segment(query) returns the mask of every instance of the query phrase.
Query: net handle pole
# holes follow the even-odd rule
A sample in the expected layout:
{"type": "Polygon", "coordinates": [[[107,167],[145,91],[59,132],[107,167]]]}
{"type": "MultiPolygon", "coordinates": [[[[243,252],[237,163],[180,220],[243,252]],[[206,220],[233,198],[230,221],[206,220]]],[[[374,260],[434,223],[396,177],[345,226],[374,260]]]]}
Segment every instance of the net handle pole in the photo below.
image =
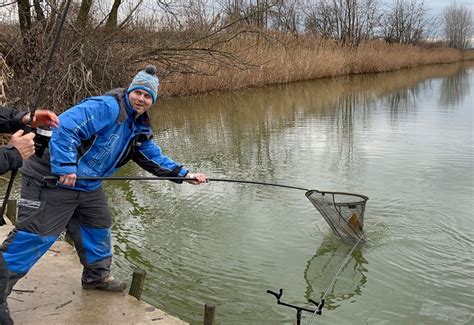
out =
{"type": "MultiPolygon", "coordinates": [[[[97,177],[87,176],[78,176],[75,180],[89,180],[112,181],[135,180],[139,181],[152,180],[150,181],[157,180],[186,181],[191,181],[196,180],[196,178],[174,177],[161,177],[157,176],[149,177],[103,177],[95,176],[97,177]]],[[[222,182],[239,183],[259,185],[279,187],[306,191],[310,191],[310,189],[299,187],[287,185],[255,181],[247,180],[242,180],[223,178],[208,178],[209,181],[218,182],[222,182]]],[[[57,182],[59,178],[58,176],[47,176],[42,179],[47,182],[57,182]]]]}
{"type": "Polygon", "coordinates": [[[249,184],[260,185],[269,186],[280,187],[299,190],[307,191],[311,190],[306,188],[301,187],[297,187],[288,185],[273,183],[261,182],[257,181],[243,180],[230,179],[222,178],[209,178],[209,181],[223,182],[240,183],[249,184]]]}
{"type": "MultiPolygon", "coordinates": [[[[264,182],[248,180],[241,180],[225,178],[208,178],[208,181],[218,182],[222,182],[237,183],[258,185],[278,187],[291,189],[300,190],[307,192],[328,193],[342,195],[358,196],[359,197],[366,201],[369,199],[368,197],[360,194],[346,192],[342,192],[324,191],[293,186],[282,184],[264,182]]],[[[174,177],[148,176],[126,176],[122,177],[118,176],[117,177],[87,176],[78,176],[75,180],[89,180],[112,181],[122,181],[126,180],[141,181],[155,181],[160,180],[183,181],[191,181],[196,180],[196,178],[174,177]]],[[[60,177],[57,176],[47,176],[43,177],[44,181],[52,183],[56,183],[60,177]]]]}

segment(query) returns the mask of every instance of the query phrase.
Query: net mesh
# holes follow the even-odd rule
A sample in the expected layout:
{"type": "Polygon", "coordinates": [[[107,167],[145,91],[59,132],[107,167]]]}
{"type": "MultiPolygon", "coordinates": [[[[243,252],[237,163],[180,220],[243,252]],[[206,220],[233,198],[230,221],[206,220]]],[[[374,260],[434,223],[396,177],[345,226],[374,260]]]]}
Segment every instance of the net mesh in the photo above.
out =
{"type": "Polygon", "coordinates": [[[368,198],[364,196],[357,194],[337,192],[330,192],[311,190],[306,192],[307,197],[327,222],[336,236],[342,240],[347,242],[356,241],[360,239],[365,240],[363,229],[365,205],[368,198]]]}

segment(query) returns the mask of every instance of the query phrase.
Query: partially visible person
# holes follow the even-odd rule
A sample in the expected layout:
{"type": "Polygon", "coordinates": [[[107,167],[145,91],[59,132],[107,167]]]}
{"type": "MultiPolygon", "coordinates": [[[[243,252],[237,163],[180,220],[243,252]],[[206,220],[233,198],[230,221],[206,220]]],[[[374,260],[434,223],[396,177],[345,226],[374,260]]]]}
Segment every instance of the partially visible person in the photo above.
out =
{"type": "MultiPolygon", "coordinates": [[[[24,134],[23,127],[30,123],[30,113],[26,112],[22,112],[6,107],[0,106],[0,133],[14,133],[11,137],[9,143],[5,146],[0,147],[0,174],[6,173],[7,171],[17,169],[22,166],[22,162],[30,157],[34,152],[34,133],[24,134]]],[[[44,126],[52,126],[57,127],[59,122],[58,117],[53,112],[45,110],[36,110],[31,127],[44,126]]]]}
{"type": "Polygon", "coordinates": [[[83,289],[98,289],[115,292],[124,291],[127,285],[111,275],[112,246],[111,241],[111,217],[106,197],[100,180],[77,180],[77,176],[110,176],[131,159],[147,171],[157,176],[181,177],[188,178],[190,183],[197,185],[208,181],[207,176],[200,173],[192,174],[183,166],[163,154],[161,149],[154,141],[149,117],[147,112],[156,101],[159,83],[154,66],[149,66],[135,76],[128,88],[115,89],[104,95],[87,98],[60,115],[60,126],[53,133],[50,143],[50,148],[41,159],[35,157],[29,160],[21,170],[22,175],[21,197],[16,227],[3,244],[3,249],[9,272],[10,279],[9,290],[16,281],[25,275],[54,242],[64,229],[73,241],[83,267],[82,284],[83,289]],[[59,178],[57,186],[44,186],[43,177],[56,174],[59,178]]]}
{"type": "MultiPolygon", "coordinates": [[[[0,147],[0,174],[3,174],[11,170],[15,170],[21,167],[24,160],[28,159],[35,152],[34,139],[35,133],[30,133],[24,134],[22,128],[30,123],[31,114],[27,112],[20,112],[10,108],[0,106],[0,133],[14,133],[11,137],[9,143],[5,146],[0,147]]],[[[5,325],[14,324],[10,316],[6,299],[7,295],[8,279],[8,274],[7,265],[1,253],[0,254],[0,324],[5,325]]],[[[33,127],[42,126],[52,126],[57,127],[59,122],[58,117],[52,112],[44,110],[36,110],[31,124],[33,127]]]]}

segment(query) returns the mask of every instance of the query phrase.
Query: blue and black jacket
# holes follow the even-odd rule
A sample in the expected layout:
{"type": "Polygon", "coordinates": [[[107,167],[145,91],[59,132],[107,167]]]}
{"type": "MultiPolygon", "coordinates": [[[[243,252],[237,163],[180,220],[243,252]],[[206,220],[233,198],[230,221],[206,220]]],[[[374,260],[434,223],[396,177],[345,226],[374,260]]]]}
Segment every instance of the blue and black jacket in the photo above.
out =
{"type": "MultiPolygon", "coordinates": [[[[34,158],[27,161],[22,169],[22,174],[38,179],[50,174],[59,176],[74,173],[78,176],[110,176],[121,166],[131,159],[147,171],[157,176],[183,177],[188,173],[187,169],[163,154],[161,149],[152,139],[152,131],[148,114],[146,113],[137,116],[128,99],[125,89],[120,88],[113,90],[102,96],[88,98],[66,111],[59,116],[60,122],[59,128],[53,130],[49,151],[42,159],[34,158]]],[[[77,180],[74,190],[91,191],[97,189],[101,186],[101,181],[91,180],[77,180]]]]}

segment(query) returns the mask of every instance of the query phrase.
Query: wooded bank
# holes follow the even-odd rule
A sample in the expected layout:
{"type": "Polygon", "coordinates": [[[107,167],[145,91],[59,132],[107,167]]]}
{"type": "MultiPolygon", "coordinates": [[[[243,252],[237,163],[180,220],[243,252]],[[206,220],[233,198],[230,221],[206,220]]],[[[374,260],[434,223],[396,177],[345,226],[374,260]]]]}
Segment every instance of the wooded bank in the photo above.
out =
{"type": "Polygon", "coordinates": [[[59,48],[54,57],[54,66],[48,73],[48,80],[40,104],[59,112],[88,96],[100,94],[114,87],[126,87],[138,70],[150,63],[156,64],[161,82],[160,96],[179,96],[238,89],[353,74],[389,71],[429,64],[441,64],[474,58],[468,48],[473,28],[471,9],[455,3],[448,4],[438,17],[428,15],[428,8],[421,0],[395,0],[386,4],[378,0],[334,0],[302,1],[286,0],[238,1],[216,1],[214,7],[200,0],[174,1],[172,6],[160,6],[160,2],[144,5],[141,0],[125,9],[123,1],[98,2],[90,0],[74,1],[69,9],[69,0],[45,2],[22,0],[2,6],[1,12],[10,10],[10,21],[3,15],[0,21],[0,54],[5,61],[1,69],[7,103],[15,107],[29,107],[36,95],[38,83],[45,71],[46,61],[62,16],[66,17],[59,48]]]}
{"type": "MultiPolygon", "coordinates": [[[[45,88],[42,105],[59,112],[85,97],[100,94],[114,87],[126,87],[135,73],[147,63],[153,63],[158,66],[161,81],[159,97],[183,96],[240,89],[353,74],[385,72],[429,64],[441,64],[474,59],[474,51],[464,51],[439,45],[435,46],[388,43],[384,41],[364,41],[356,47],[309,35],[299,36],[282,33],[242,35],[222,44],[211,54],[205,50],[185,50],[181,53],[171,53],[175,58],[164,65],[160,58],[163,53],[150,50],[135,62],[134,53],[145,50],[135,38],[133,43],[123,40],[129,36],[125,33],[109,38],[104,35],[90,36],[76,40],[75,30],[67,30],[62,45],[57,54],[56,61],[45,88]]],[[[35,97],[42,66],[35,58],[44,61],[48,47],[44,40],[36,40],[34,49],[28,50],[32,45],[27,43],[9,49],[2,68],[6,103],[15,107],[28,107],[35,97]]],[[[179,37],[171,33],[164,35],[155,32],[156,39],[152,42],[163,44],[163,39],[179,37]]],[[[210,48],[210,44],[203,40],[202,48],[210,48]]]]}

